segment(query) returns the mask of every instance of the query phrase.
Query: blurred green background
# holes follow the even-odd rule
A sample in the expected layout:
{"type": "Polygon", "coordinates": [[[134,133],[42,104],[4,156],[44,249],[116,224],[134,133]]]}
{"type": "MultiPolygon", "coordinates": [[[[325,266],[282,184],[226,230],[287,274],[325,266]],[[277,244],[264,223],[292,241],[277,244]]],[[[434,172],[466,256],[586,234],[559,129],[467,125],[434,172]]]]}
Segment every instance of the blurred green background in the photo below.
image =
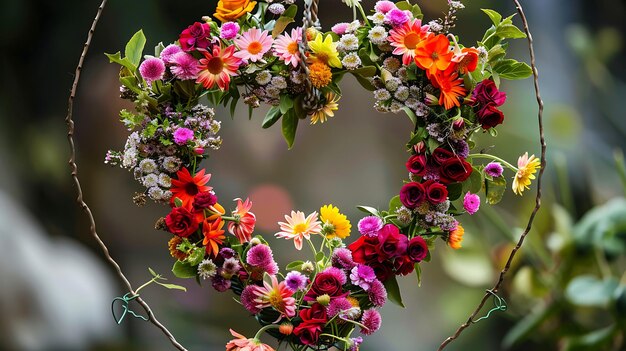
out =
{"type": "MultiPolygon", "coordinates": [[[[624,54],[626,1],[531,0],[523,2],[535,38],[549,147],[542,212],[500,295],[508,301],[509,309],[469,328],[448,350],[624,350],[625,287],[626,213],[623,182],[615,165],[614,151],[625,147],[626,119],[622,103],[626,97],[624,54]]],[[[0,15],[2,88],[0,96],[0,235],[0,350],[172,350],[170,343],[150,324],[130,318],[117,327],[110,314],[110,301],[125,292],[89,234],[87,221],[74,202],[75,195],[67,166],[68,150],[64,120],[75,66],[99,1],[69,0],[54,2],[30,0],[2,0],[0,15]]],[[[405,115],[379,115],[372,109],[373,97],[349,78],[343,82],[344,94],[335,117],[325,124],[299,127],[295,148],[288,152],[277,127],[261,130],[261,111],[249,122],[245,105],[233,120],[221,109],[223,147],[203,165],[213,174],[212,183],[226,208],[233,206],[227,199],[251,196],[258,221],[258,232],[269,238],[277,229],[276,221],[291,208],[310,212],[329,202],[336,205],[356,223],[360,217],[355,205],[385,206],[406,177],[404,145],[411,128],[405,115]]],[[[174,41],[186,26],[213,12],[216,1],[110,0],[94,37],[79,86],[75,111],[78,164],[87,202],[94,212],[99,232],[136,287],[149,279],[148,266],[168,276],[172,261],[167,252],[167,236],[151,228],[167,209],[153,204],[140,209],[132,204],[131,195],[140,188],[129,173],[102,164],[107,149],[122,149],[127,134],[116,114],[127,105],[118,96],[117,68],[102,53],[119,51],[134,32],[143,27],[149,46],[174,41]]],[[[423,285],[418,289],[414,275],[400,279],[407,309],[390,304],[382,309],[383,329],[367,340],[361,350],[433,350],[465,320],[487,288],[491,286],[534,205],[533,190],[520,199],[508,191],[502,203],[492,209],[484,206],[476,217],[460,219],[467,229],[463,249],[454,252],[440,244],[431,263],[423,265],[423,285]]],[[[141,292],[157,315],[189,350],[223,350],[230,327],[250,337],[258,327],[228,292],[221,295],[208,286],[172,279],[188,288],[186,293],[151,287],[141,292]]],[[[503,83],[509,99],[503,107],[506,117],[496,140],[485,136],[480,144],[513,163],[524,152],[539,154],[532,80],[503,83]]],[[[480,8],[493,8],[506,15],[516,12],[511,1],[473,0],[460,14],[456,32],[467,46],[479,39],[490,23],[480,8]]],[[[319,14],[324,28],[351,18],[351,11],[338,0],[322,0],[319,14]]],[[[297,255],[287,242],[271,241],[280,264],[286,264],[297,255]]],[[[447,5],[442,1],[419,1],[428,19],[437,18],[447,5]]],[[[512,42],[510,56],[528,62],[526,41],[512,42]]],[[[376,1],[363,1],[366,10],[376,1]]]]}

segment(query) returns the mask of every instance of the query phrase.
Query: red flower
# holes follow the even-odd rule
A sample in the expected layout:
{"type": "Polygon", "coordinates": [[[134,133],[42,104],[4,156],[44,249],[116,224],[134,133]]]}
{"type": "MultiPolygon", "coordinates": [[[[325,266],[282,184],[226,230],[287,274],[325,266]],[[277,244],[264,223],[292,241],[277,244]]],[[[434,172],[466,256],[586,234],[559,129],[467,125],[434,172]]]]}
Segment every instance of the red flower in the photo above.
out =
{"type": "Polygon", "coordinates": [[[424,239],[420,236],[416,236],[409,241],[407,251],[407,257],[413,262],[419,262],[423,260],[428,254],[428,247],[424,239]]]}
{"type": "Polygon", "coordinates": [[[459,157],[453,157],[444,162],[441,166],[440,173],[440,181],[445,184],[456,182],[462,182],[469,178],[472,172],[472,166],[467,162],[459,157]]]}
{"type": "Polygon", "coordinates": [[[409,256],[405,255],[395,260],[394,265],[395,270],[397,275],[401,275],[405,276],[413,272],[414,268],[415,262],[410,259],[409,256]]]}
{"type": "Polygon", "coordinates": [[[345,296],[349,293],[344,293],[342,290],[342,284],[335,273],[328,271],[330,272],[322,272],[317,274],[313,283],[310,289],[304,297],[304,301],[315,301],[317,297],[325,294],[332,298],[337,297],[345,296]]]}
{"type": "Polygon", "coordinates": [[[451,158],[456,157],[452,152],[443,148],[436,148],[432,153],[432,157],[437,165],[440,165],[446,161],[451,158]]]}
{"type": "Polygon", "coordinates": [[[506,93],[499,91],[494,82],[489,79],[487,79],[477,84],[472,94],[472,97],[478,105],[486,105],[492,103],[496,105],[496,106],[500,106],[505,103],[506,99],[506,93]]]}
{"type": "Polygon", "coordinates": [[[235,211],[233,211],[233,216],[238,220],[234,222],[230,222],[228,226],[228,230],[231,234],[235,235],[242,244],[251,240],[251,236],[255,228],[256,218],[254,214],[250,210],[252,206],[252,202],[247,198],[243,203],[241,199],[237,198],[237,207],[235,211]]]}
{"type": "Polygon", "coordinates": [[[194,24],[190,26],[181,33],[179,39],[180,44],[181,48],[185,51],[191,51],[197,48],[205,49],[209,46],[210,42],[209,38],[210,36],[210,25],[206,23],[195,22],[194,24]]]}
{"type": "Polygon", "coordinates": [[[385,262],[375,262],[368,264],[371,268],[373,268],[377,278],[379,281],[384,282],[388,279],[393,275],[393,263],[387,261],[385,262]]]}
{"type": "Polygon", "coordinates": [[[177,172],[177,179],[171,179],[172,186],[171,187],[172,196],[170,202],[172,206],[175,204],[175,199],[179,198],[182,202],[183,207],[191,208],[195,195],[201,192],[207,192],[212,190],[212,187],[206,185],[210,179],[211,175],[209,174],[205,175],[205,169],[203,169],[198,172],[192,177],[188,169],[184,168],[177,172]]]}
{"type": "Polygon", "coordinates": [[[478,122],[481,124],[482,128],[486,130],[494,127],[502,123],[504,119],[503,113],[498,109],[494,103],[490,103],[485,105],[479,110],[477,114],[478,118],[478,122]]]}
{"type": "Polygon", "coordinates": [[[376,261],[377,259],[378,252],[377,248],[378,244],[378,238],[374,238],[365,236],[361,236],[358,240],[349,245],[348,248],[352,253],[353,261],[357,263],[361,263],[364,264],[376,261]]]}
{"type": "Polygon", "coordinates": [[[305,345],[313,345],[317,344],[320,335],[328,319],[325,309],[321,304],[315,302],[310,309],[304,309],[300,311],[299,315],[302,321],[294,330],[293,333],[300,338],[300,341],[305,345]]]}
{"type": "Polygon", "coordinates": [[[448,191],[446,187],[441,183],[429,180],[423,183],[423,185],[426,190],[426,197],[429,202],[433,204],[438,204],[446,201],[448,195],[448,191]]]}
{"type": "Polygon", "coordinates": [[[384,259],[397,257],[405,253],[406,251],[408,239],[404,234],[400,233],[399,228],[392,224],[387,224],[380,230],[378,235],[379,243],[378,249],[380,254],[378,259],[381,263],[384,259]]]}
{"type": "Polygon", "coordinates": [[[425,189],[422,184],[415,182],[411,182],[406,184],[401,188],[400,193],[400,200],[403,205],[409,209],[413,209],[420,205],[425,199],[425,189]]]}
{"type": "Polygon", "coordinates": [[[199,226],[199,224],[194,214],[193,215],[190,211],[183,207],[172,208],[174,209],[165,217],[165,222],[168,229],[172,234],[182,237],[187,237],[197,230],[199,226]]]}
{"type": "Polygon", "coordinates": [[[412,155],[406,163],[406,167],[408,171],[418,176],[422,176],[425,174],[426,170],[427,161],[425,155],[412,155]]]}

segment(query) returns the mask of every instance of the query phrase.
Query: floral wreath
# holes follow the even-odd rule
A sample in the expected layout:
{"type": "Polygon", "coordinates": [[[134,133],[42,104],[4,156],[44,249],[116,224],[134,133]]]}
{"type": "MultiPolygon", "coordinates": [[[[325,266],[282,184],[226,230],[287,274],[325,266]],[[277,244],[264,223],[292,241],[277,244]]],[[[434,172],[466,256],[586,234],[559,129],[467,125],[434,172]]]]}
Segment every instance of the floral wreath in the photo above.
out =
{"type": "MultiPolygon", "coordinates": [[[[457,11],[465,7],[460,1],[448,1],[449,9],[443,18],[425,21],[419,6],[408,1],[380,1],[367,13],[358,0],[343,0],[354,12],[353,22],[335,24],[329,32],[322,32],[317,19],[317,1],[305,1],[303,28],[292,25],[299,10],[292,0],[220,0],[212,17],[205,16],[182,31],[175,43],[157,45],[153,55],[143,55],[146,39],[141,30],[128,41],[124,53],[107,54],[111,62],[120,64],[121,97],[134,103],[135,111],[121,110],[120,118],[130,132],[123,151],[108,151],[104,163],[128,169],[145,189],[132,198],[140,206],[149,199],[168,206],[169,213],[157,221],[156,228],[170,233],[169,251],[175,262],[172,271],[176,277],[210,281],[215,291],[233,291],[241,304],[263,327],[250,339],[230,330],[235,338],[226,344],[226,350],[274,350],[259,340],[265,332],[294,350],[325,350],[333,346],[343,350],[357,350],[364,339],[357,334],[372,335],[382,326],[378,310],[388,300],[403,305],[396,277],[416,272],[420,280],[421,262],[428,262],[438,238],[455,250],[461,248],[464,230],[457,217],[479,211],[482,191],[488,205],[498,204],[506,189],[505,168],[513,172],[512,191],[520,196],[530,185],[542,163],[535,156],[521,155],[516,166],[487,153],[471,153],[476,134],[498,135],[495,128],[505,121],[500,107],[508,96],[498,88],[501,79],[522,79],[533,75],[529,65],[506,57],[507,40],[527,37],[512,22],[513,15],[505,18],[493,10],[482,9],[492,23],[476,46],[463,46],[453,32],[457,11]],[[308,118],[311,124],[324,123],[334,116],[341,94],[339,82],[349,72],[364,88],[373,92],[377,112],[405,113],[414,125],[406,145],[409,156],[406,165],[408,177],[385,209],[358,206],[366,215],[357,222],[358,240],[345,244],[353,229],[350,220],[330,203],[309,214],[294,210],[278,223],[275,237],[292,240],[296,249],[311,248],[311,257],[289,263],[281,273],[269,243],[254,231],[256,220],[250,199],[237,198],[233,210],[227,212],[210,183],[211,176],[199,163],[221,145],[219,120],[210,105],[230,107],[231,116],[241,98],[251,113],[263,103],[270,106],[261,125],[266,129],[281,120],[281,131],[290,149],[293,145],[299,121],[308,118]]],[[[163,278],[151,270],[154,282],[172,289],[183,287],[157,282],[163,278]]]]}

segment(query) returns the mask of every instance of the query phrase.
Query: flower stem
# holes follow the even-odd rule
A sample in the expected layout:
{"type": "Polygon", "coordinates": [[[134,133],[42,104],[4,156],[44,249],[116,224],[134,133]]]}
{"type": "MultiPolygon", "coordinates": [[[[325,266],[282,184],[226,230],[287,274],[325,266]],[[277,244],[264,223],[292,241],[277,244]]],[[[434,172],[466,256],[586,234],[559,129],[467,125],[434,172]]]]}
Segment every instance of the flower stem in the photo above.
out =
{"type": "Polygon", "coordinates": [[[472,154],[468,155],[467,159],[478,158],[489,159],[497,161],[503,164],[508,168],[515,172],[519,169],[508,162],[496,156],[488,154],[484,154],[480,153],[482,154],[472,154]]]}
{"type": "Polygon", "coordinates": [[[254,339],[255,340],[260,340],[260,336],[266,331],[270,329],[278,329],[279,327],[279,326],[274,324],[270,324],[263,327],[255,334],[254,339]]]}

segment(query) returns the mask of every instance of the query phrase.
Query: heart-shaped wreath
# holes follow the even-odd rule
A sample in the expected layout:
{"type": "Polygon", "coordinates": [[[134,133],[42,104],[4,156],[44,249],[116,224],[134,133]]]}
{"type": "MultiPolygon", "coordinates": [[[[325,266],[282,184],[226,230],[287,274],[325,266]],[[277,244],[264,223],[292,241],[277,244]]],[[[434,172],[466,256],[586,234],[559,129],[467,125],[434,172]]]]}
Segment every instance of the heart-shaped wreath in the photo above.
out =
{"type": "MultiPolygon", "coordinates": [[[[461,247],[464,231],[457,217],[478,212],[483,190],[488,204],[500,202],[506,187],[505,168],[513,172],[512,190],[519,195],[528,188],[541,162],[527,153],[519,158],[516,166],[487,153],[471,153],[475,134],[497,135],[495,128],[505,120],[500,108],[507,96],[498,87],[501,79],[522,79],[533,74],[529,65],[506,57],[507,39],[526,38],[525,32],[493,10],[483,10],[492,23],[476,46],[463,46],[452,32],[458,11],[464,7],[460,1],[448,1],[450,7],[443,18],[425,21],[418,5],[407,2],[378,1],[368,15],[358,0],[342,0],[355,11],[353,22],[335,24],[330,32],[322,33],[317,18],[318,1],[305,1],[303,27],[291,27],[299,10],[292,0],[219,0],[214,17],[204,17],[181,32],[177,41],[168,45],[158,44],[153,55],[143,55],[146,39],[140,30],[127,42],[125,53],[107,54],[111,62],[120,64],[121,97],[134,102],[135,111],[122,110],[119,117],[131,133],[122,152],[108,151],[105,162],[130,170],[145,189],[133,198],[139,206],[149,199],[170,206],[170,213],[157,221],[156,228],[171,233],[168,252],[176,259],[172,272],[178,277],[209,281],[220,293],[232,289],[243,306],[263,325],[255,337],[249,339],[230,330],[236,338],[226,345],[226,350],[273,350],[259,339],[264,331],[296,350],[324,350],[334,346],[343,350],[357,350],[363,339],[354,333],[369,335],[381,328],[379,309],[388,299],[402,305],[396,276],[421,271],[420,263],[430,261],[430,253],[438,238],[455,250],[461,247]],[[221,144],[219,118],[202,100],[234,110],[241,98],[251,113],[263,103],[270,106],[261,125],[266,129],[282,119],[282,134],[291,149],[299,121],[309,117],[312,125],[332,118],[342,95],[338,83],[349,72],[366,89],[374,93],[376,111],[407,114],[413,125],[407,145],[409,157],[406,163],[408,177],[386,209],[358,206],[367,215],[358,221],[358,239],[346,246],[343,241],[351,234],[352,224],[335,206],[328,204],[309,214],[293,210],[277,227],[276,237],[293,240],[296,250],[309,246],[311,257],[288,264],[282,274],[267,241],[254,233],[256,220],[250,200],[236,199],[235,209],[227,213],[209,182],[211,175],[199,166],[210,150],[217,150],[221,144]]],[[[156,283],[162,277],[152,271],[156,283]]]]}

